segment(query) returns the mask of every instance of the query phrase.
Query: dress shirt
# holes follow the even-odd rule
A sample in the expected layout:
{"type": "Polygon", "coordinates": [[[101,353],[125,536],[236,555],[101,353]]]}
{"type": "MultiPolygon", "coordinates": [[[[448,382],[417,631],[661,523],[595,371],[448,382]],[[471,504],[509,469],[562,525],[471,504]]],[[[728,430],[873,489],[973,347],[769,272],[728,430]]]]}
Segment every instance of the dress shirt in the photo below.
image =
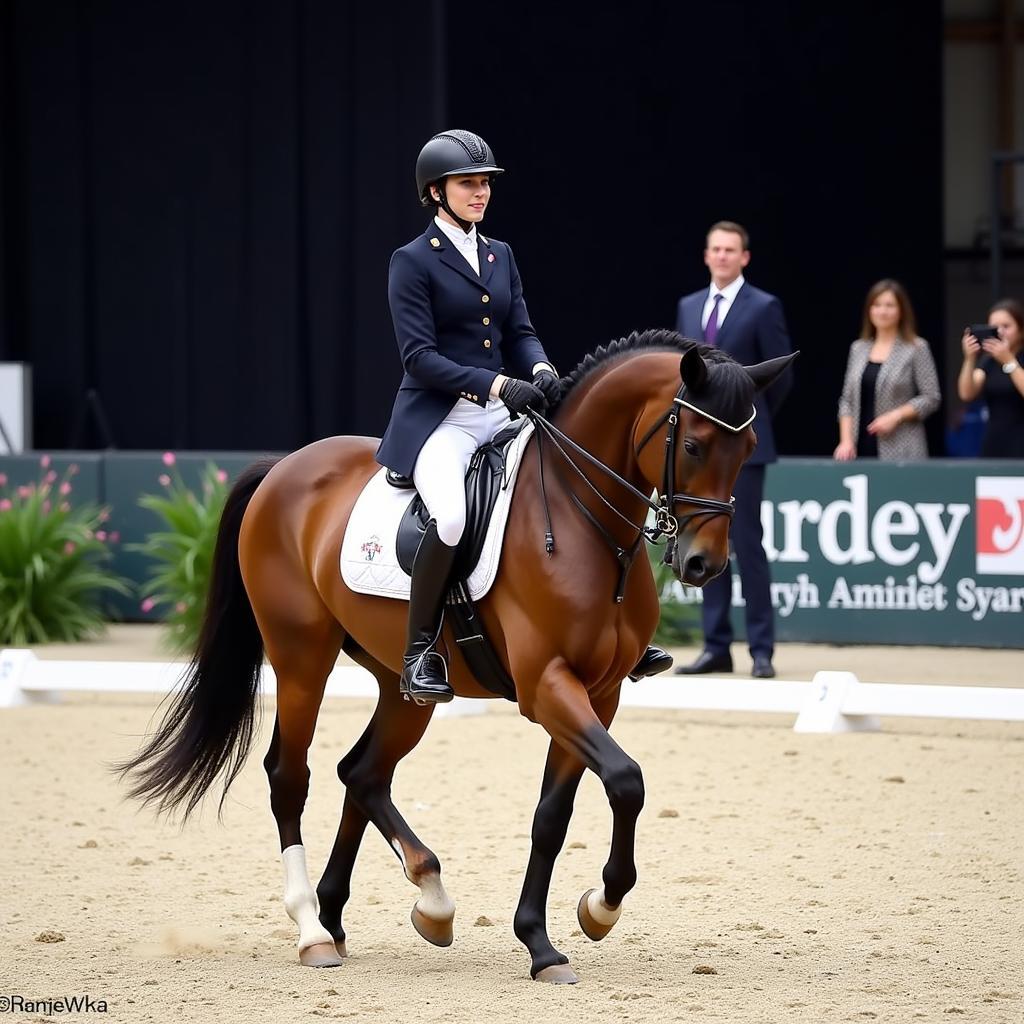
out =
{"type": "Polygon", "coordinates": [[[467,233],[459,227],[448,224],[436,215],[434,220],[437,225],[469,264],[479,277],[480,272],[477,231],[475,223],[471,225],[470,229],[467,233]]]}
{"type": "Polygon", "coordinates": [[[722,298],[718,305],[718,313],[717,322],[720,329],[739,291],[745,282],[742,274],[720,291],[712,282],[709,288],[709,295],[704,305],[701,320],[702,328],[706,327],[714,305],[715,296],[721,294],[722,298]]]}

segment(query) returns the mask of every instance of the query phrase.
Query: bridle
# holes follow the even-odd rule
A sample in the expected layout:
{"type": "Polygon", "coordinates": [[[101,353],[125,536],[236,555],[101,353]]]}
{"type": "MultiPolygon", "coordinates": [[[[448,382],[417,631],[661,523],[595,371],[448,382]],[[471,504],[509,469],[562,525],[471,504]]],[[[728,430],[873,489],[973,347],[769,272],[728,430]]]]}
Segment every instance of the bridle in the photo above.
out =
{"type": "Polygon", "coordinates": [[[637,532],[637,539],[630,547],[622,547],[605,527],[571,490],[568,495],[581,513],[597,530],[619,561],[620,575],[615,594],[616,603],[623,602],[626,577],[642,542],[657,543],[663,536],[667,542],[664,563],[671,564],[676,537],[697,517],[725,515],[732,519],[736,500],[722,501],[676,491],[675,484],[680,411],[685,406],[720,426],[738,434],[754,420],[754,415],[737,428],[711,415],[688,400],[686,387],[683,383],[669,407],[643,436],[633,453],[636,458],[658,431],[667,423],[665,456],[658,502],[654,501],[570,438],[538,412],[529,408],[525,413],[534,425],[538,443],[539,476],[546,522],[545,549],[549,556],[554,550],[554,538],[545,484],[543,443],[550,441],[565,462],[610,511],[637,532]],[[573,460],[566,447],[615,482],[655,513],[655,525],[637,524],[608,501],[573,460]],[[676,510],[678,504],[693,505],[692,510],[679,516],[676,510]]]}

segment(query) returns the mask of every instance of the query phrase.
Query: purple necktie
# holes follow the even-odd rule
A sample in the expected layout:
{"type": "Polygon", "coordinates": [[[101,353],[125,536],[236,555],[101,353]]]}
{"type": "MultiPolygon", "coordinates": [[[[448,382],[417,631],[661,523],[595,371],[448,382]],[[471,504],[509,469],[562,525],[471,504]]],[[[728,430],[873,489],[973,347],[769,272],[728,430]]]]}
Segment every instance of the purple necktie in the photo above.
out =
{"type": "Polygon", "coordinates": [[[724,296],[721,292],[714,296],[714,304],[707,321],[704,331],[705,344],[714,347],[716,344],[719,327],[719,305],[724,296]]]}

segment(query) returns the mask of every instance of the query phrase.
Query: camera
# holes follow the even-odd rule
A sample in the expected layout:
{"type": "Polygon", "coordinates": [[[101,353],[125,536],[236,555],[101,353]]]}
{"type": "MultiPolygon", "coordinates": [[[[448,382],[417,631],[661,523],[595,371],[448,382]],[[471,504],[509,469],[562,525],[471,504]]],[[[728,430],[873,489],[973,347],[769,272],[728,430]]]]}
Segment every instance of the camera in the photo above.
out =
{"type": "Polygon", "coordinates": [[[976,337],[979,342],[989,339],[993,339],[998,337],[998,328],[985,324],[974,324],[969,327],[969,332],[976,337]]]}

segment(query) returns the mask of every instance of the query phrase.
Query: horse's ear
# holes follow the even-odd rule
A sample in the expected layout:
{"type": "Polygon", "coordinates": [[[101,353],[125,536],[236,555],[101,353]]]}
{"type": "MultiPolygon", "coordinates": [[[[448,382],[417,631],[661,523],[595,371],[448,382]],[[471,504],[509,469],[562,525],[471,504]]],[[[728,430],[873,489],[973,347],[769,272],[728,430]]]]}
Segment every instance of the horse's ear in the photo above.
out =
{"type": "Polygon", "coordinates": [[[708,378],[707,366],[699,353],[696,344],[685,351],[680,362],[680,375],[683,382],[692,392],[697,393],[703,390],[708,378]]]}
{"type": "Polygon", "coordinates": [[[773,358],[752,366],[743,367],[754,383],[757,391],[763,391],[778,379],[800,352],[795,351],[787,355],[773,358]]]}

